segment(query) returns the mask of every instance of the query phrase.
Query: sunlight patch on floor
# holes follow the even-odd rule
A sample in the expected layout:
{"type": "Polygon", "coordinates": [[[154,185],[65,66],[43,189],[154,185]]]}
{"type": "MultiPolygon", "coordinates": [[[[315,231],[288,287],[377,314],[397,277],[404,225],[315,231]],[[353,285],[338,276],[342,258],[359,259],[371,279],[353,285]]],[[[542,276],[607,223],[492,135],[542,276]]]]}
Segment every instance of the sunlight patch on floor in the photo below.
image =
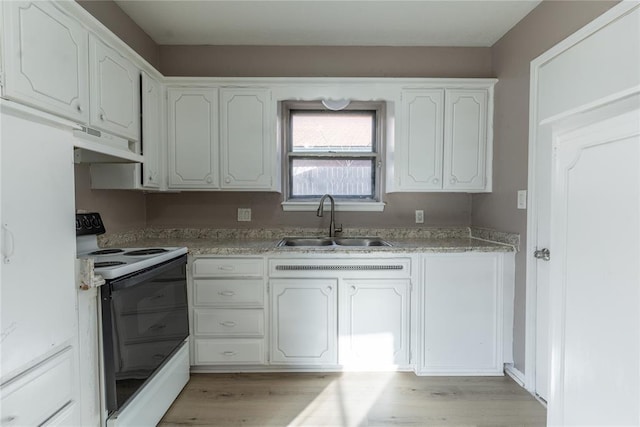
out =
{"type": "Polygon", "coordinates": [[[299,426],[328,425],[351,426],[359,426],[366,419],[367,415],[395,373],[393,372],[377,373],[373,375],[362,372],[360,373],[346,373],[333,381],[289,424],[290,427],[299,426]]]}

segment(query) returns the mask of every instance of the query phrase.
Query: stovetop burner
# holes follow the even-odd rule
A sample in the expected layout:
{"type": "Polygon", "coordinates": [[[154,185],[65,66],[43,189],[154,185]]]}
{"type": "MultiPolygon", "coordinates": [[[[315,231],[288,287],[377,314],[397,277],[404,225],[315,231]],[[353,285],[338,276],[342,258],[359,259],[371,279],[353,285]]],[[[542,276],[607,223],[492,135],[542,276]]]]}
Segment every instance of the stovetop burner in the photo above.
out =
{"type": "Polygon", "coordinates": [[[99,268],[110,267],[115,266],[122,265],[126,264],[126,262],[120,261],[105,261],[103,262],[96,262],[94,265],[95,268],[99,268]]]}
{"type": "Polygon", "coordinates": [[[150,248],[148,249],[143,249],[130,251],[123,254],[123,255],[128,256],[150,255],[159,254],[164,253],[169,251],[167,249],[159,248],[150,248]]]}
{"type": "Polygon", "coordinates": [[[113,248],[115,249],[105,249],[94,251],[89,253],[89,255],[106,255],[120,253],[125,251],[123,249],[119,249],[113,248]]]}

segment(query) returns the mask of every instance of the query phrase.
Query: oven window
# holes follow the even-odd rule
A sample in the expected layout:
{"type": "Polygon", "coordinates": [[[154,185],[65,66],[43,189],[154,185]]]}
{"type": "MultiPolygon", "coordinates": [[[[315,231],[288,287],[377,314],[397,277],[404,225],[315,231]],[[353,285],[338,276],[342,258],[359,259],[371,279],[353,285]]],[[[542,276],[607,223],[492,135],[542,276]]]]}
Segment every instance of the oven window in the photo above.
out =
{"type": "Polygon", "coordinates": [[[184,262],[174,265],[168,264],[157,268],[158,274],[150,274],[154,270],[140,275],[142,281],[136,282],[134,276],[120,282],[116,281],[109,284],[111,294],[110,317],[109,325],[104,325],[105,341],[110,335],[113,348],[112,355],[105,354],[105,363],[112,363],[115,382],[115,396],[117,403],[113,409],[119,409],[182,343],[189,334],[185,269],[184,262]]]}

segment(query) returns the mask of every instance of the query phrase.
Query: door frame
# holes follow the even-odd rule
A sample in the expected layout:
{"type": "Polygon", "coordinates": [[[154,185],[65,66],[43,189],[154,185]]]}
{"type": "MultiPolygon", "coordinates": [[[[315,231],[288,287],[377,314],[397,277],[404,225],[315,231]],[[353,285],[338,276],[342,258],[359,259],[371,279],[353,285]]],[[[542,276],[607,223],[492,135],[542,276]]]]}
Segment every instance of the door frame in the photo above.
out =
{"type": "MultiPolygon", "coordinates": [[[[525,279],[526,283],[525,304],[525,362],[524,385],[527,390],[535,396],[536,386],[536,327],[537,295],[537,260],[532,256],[537,247],[538,202],[536,189],[537,173],[536,144],[539,130],[550,123],[575,114],[581,111],[587,111],[607,103],[624,95],[619,93],[614,95],[546,119],[543,123],[539,123],[538,112],[539,101],[538,96],[539,70],[548,62],[619,18],[638,6],[639,2],[631,0],[624,0],[595,19],[533,60],[530,66],[529,121],[527,215],[526,274],[525,279]]],[[[632,89],[629,94],[636,90],[632,89]]]]}

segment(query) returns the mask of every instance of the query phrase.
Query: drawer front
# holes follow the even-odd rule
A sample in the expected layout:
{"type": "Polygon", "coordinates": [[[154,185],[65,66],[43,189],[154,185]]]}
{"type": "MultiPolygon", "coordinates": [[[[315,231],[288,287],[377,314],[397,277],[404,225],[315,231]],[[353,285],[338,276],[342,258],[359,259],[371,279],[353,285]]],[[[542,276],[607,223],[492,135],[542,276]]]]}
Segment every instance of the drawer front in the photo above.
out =
{"type": "Polygon", "coordinates": [[[264,283],[262,279],[194,279],[194,304],[202,306],[258,306],[262,307],[264,304],[264,283]]]}
{"type": "Polygon", "coordinates": [[[196,335],[229,336],[264,336],[264,311],[260,309],[251,309],[247,310],[239,309],[224,309],[208,310],[196,309],[194,312],[194,331],[196,335]]]}
{"type": "Polygon", "coordinates": [[[214,364],[227,364],[231,365],[240,364],[265,364],[265,360],[264,341],[258,339],[254,340],[246,339],[195,339],[195,365],[214,364]]]}
{"type": "Polygon", "coordinates": [[[193,277],[231,277],[254,276],[263,276],[263,258],[196,258],[193,263],[193,277]]]}
{"type": "Polygon", "coordinates": [[[73,366],[72,350],[69,346],[66,350],[47,361],[26,372],[14,380],[2,387],[2,397],[1,401],[2,413],[0,420],[1,426],[15,426],[40,425],[57,413],[74,405],[73,394],[73,380],[75,376],[73,366]]]}

